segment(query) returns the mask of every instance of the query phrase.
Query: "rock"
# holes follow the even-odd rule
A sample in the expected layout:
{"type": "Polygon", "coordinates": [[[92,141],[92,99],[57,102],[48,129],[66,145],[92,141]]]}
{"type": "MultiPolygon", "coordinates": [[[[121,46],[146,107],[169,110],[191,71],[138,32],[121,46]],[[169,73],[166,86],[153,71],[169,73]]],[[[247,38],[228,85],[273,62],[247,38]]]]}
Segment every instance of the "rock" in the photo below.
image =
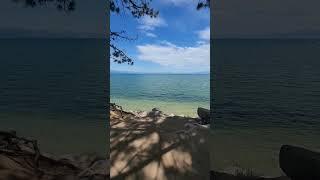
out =
{"type": "Polygon", "coordinates": [[[197,112],[197,113],[201,120],[203,124],[209,124],[210,122],[210,110],[204,108],[198,107],[197,112]]]}
{"type": "Polygon", "coordinates": [[[158,108],[153,108],[152,111],[160,111],[160,109],[158,108]]]}
{"type": "Polygon", "coordinates": [[[299,147],[292,146],[288,145],[283,145],[280,150],[279,159],[280,167],[286,175],[292,179],[297,180],[319,180],[320,178],[320,153],[315,152],[299,147]]]}
{"type": "Polygon", "coordinates": [[[162,111],[159,111],[161,110],[157,108],[153,108],[151,112],[148,113],[148,116],[151,117],[155,117],[162,116],[163,115],[162,111]]]}
{"type": "Polygon", "coordinates": [[[146,117],[148,114],[148,112],[144,111],[139,111],[135,113],[136,116],[141,117],[146,117]]]}
{"type": "Polygon", "coordinates": [[[94,153],[89,153],[91,154],[82,154],[74,155],[70,154],[68,155],[64,155],[56,159],[60,160],[63,160],[72,164],[82,169],[86,169],[93,165],[91,164],[98,161],[104,160],[104,157],[101,157],[94,153]]]}
{"type": "Polygon", "coordinates": [[[169,116],[170,117],[174,117],[175,115],[171,113],[169,116]]]}
{"type": "Polygon", "coordinates": [[[109,171],[110,165],[108,160],[97,160],[89,167],[82,172],[81,171],[80,176],[89,177],[96,176],[96,175],[100,176],[104,176],[107,177],[109,173],[109,171]]]}
{"type": "Polygon", "coordinates": [[[152,111],[148,113],[148,116],[151,117],[156,117],[161,115],[161,112],[159,111],[152,111]]]}

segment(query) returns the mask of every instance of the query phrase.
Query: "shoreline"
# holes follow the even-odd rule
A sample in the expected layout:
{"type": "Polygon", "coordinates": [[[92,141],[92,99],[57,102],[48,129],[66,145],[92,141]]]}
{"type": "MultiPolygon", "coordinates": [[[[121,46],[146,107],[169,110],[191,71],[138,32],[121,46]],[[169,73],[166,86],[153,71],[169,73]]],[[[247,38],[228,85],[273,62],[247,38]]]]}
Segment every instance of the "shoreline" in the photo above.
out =
{"type": "Polygon", "coordinates": [[[127,98],[110,98],[110,102],[113,102],[119,105],[123,106],[123,110],[128,112],[132,111],[136,112],[143,111],[150,111],[154,106],[162,110],[165,114],[169,114],[169,115],[173,114],[179,116],[183,116],[195,118],[197,117],[197,109],[198,107],[202,107],[209,108],[210,104],[209,102],[188,102],[170,101],[148,100],[144,99],[144,100],[133,99],[127,98]]]}

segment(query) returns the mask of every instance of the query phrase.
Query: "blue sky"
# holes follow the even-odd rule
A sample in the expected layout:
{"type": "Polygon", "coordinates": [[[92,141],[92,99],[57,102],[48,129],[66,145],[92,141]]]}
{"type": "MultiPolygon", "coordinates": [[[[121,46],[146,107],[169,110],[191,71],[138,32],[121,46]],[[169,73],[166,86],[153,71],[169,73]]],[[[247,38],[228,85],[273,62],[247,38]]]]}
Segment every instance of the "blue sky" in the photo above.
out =
{"type": "Polygon", "coordinates": [[[134,65],[132,66],[125,64],[120,65],[112,62],[110,67],[112,71],[121,71],[145,73],[186,73],[209,72],[210,56],[210,47],[209,43],[210,33],[210,13],[208,9],[197,11],[196,7],[198,0],[163,0],[159,1],[153,1],[151,5],[160,12],[157,18],[144,17],[140,19],[132,18],[130,14],[111,15],[111,31],[118,31],[125,30],[127,34],[132,37],[137,37],[137,39],[132,41],[122,40],[115,42],[119,47],[123,48],[130,57],[134,59],[134,65]]]}

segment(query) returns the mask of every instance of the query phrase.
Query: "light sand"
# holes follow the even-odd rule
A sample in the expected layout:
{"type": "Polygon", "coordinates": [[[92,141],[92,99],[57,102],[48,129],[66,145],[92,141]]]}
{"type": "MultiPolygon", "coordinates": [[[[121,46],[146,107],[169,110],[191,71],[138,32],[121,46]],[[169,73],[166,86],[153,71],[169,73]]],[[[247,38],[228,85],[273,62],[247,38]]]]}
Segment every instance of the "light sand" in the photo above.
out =
{"type": "Polygon", "coordinates": [[[110,124],[111,128],[110,135],[110,163],[111,167],[110,172],[111,179],[142,179],[166,180],[169,179],[197,179],[202,180],[209,179],[210,164],[207,140],[208,134],[208,129],[197,126],[192,130],[184,125],[196,122],[193,118],[174,116],[168,116],[161,113],[157,115],[151,114],[147,115],[146,112],[140,114],[135,114],[127,112],[123,112],[121,117],[120,111],[110,111],[110,124]],[[191,132],[183,132],[188,129],[191,132]]]}

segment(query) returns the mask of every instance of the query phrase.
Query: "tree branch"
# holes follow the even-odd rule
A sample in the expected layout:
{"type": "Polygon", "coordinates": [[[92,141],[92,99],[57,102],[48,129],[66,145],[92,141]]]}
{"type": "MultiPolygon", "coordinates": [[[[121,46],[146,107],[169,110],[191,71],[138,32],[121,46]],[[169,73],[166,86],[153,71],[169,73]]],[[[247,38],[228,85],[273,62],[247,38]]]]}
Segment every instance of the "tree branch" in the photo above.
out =
{"type": "Polygon", "coordinates": [[[210,8],[210,0],[199,0],[197,7],[197,11],[198,10],[205,8],[210,8]]]}
{"type": "Polygon", "coordinates": [[[126,54],[124,51],[118,48],[113,44],[109,43],[111,44],[109,45],[112,50],[110,58],[115,62],[119,64],[126,63],[130,65],[133,65],[134,63],[132,59],[128,56],[126,54]]]}
{"type": "Polygon", "coordinates": [[[62,11],[69,12],[75,10],[76,3],[75,0],[12,0],[13,2],[18,3],[24,3],[26,7],[35,7],[39,6],[48,5],[48,3],[50,3],[54,4],[57,9],[62,11]]]}
{"type": "Polygon", "coordinates": [[[110,0],[110,8],[111,12],[117,13],[121,13],[120,8],[117,4],[119,4],[118,1],[121,1],[122,5],[126,9],[131,13],[133,17],[138,18],[139,18],[146,15],[151,17],[153,18],[158,16],[159,12],[154,9],[150,7],[150,2],[153,0],[142,1],[144,0],[110,0]]]}

